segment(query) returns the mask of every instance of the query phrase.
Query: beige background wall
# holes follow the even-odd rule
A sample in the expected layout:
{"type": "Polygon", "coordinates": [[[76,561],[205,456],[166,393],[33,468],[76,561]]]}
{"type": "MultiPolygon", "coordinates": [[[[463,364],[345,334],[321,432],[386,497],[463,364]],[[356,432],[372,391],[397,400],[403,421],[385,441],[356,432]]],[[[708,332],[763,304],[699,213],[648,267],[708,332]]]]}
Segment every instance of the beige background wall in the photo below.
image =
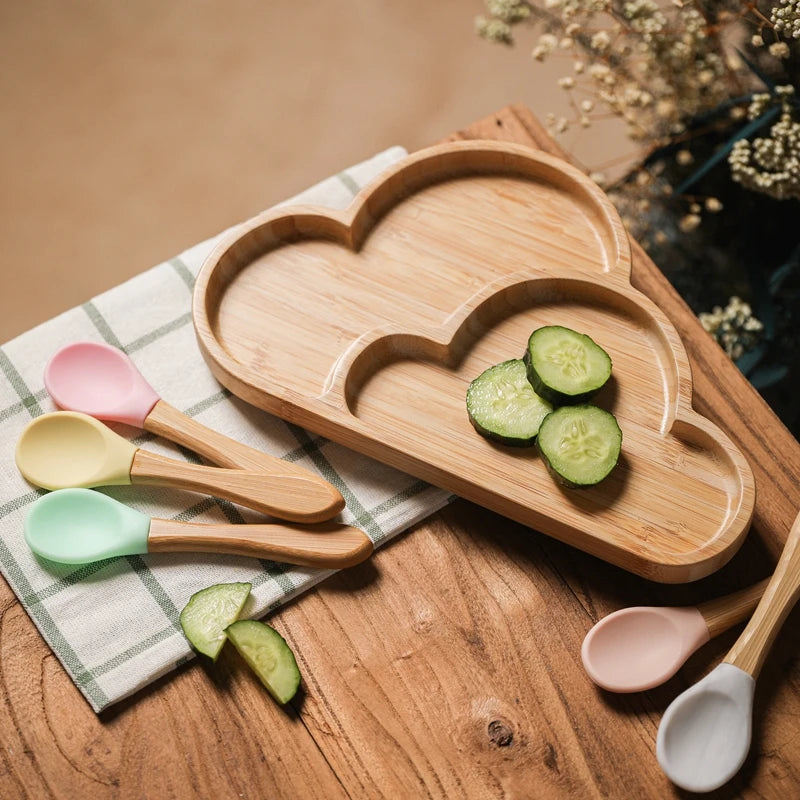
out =
{"type": "MultiPolygon", "coordinates": [[[[331,174],[395,143],[414,151],[511,102],[524,102],[541,116],[565,103],[554,77],[569,71],[569,62],[543,68],[530,61],[530,36],[512,50],[482,42],[473,33],[473,17],[484,9],[481,0],[350,0],[338,3],[301,0],[28,0],[17,2],[0,1],[0,151],[3,163],[0,196],[0,232],[5,289],[0,296],[0,343],[331,174]]],[[[593,131],[565,142],[587,162],[600,163],[626,147],[593,131]]]]}

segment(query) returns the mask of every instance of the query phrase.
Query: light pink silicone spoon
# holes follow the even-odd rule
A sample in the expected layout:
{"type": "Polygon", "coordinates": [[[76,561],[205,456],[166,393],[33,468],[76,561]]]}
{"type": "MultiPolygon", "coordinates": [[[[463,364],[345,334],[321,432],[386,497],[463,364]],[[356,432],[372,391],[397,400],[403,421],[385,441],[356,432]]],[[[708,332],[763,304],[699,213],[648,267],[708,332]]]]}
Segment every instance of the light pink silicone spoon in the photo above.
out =
{"type": "Polygon", "coordinates": [[[600,620],[587,634],[582,645],[582,660],[589,677],[602,688],[615,692],[626,693],[646,690],[655,687],[673,676],[690,655],[706,642],[747,618],[755,609],[768,583],[766,579],[758,583],[732,594],[692,607],[630,607],[612,613],[600,620]]]}
{"type": "Polygon", "coordinates": [[[279,508],[281,497],[292,498],[303,494],[306,508],[318,510],[306,517],[306,521],[323,521],[335,516],[344,506],[344,500],[340,492],[325,480],[295,464],[256,450],[210,429],[166,403],[151,387],[128,356],[118,349],[108,345],[94,342],[78,342],[66,346],[55,353],[46,366],[44,376],[45,386],[56,404],[62,409],[81,412],[102,420],[119,422],[138,427],[187,447],[219,466],[259,471],[275,488],[275,507],[279,508]]]}

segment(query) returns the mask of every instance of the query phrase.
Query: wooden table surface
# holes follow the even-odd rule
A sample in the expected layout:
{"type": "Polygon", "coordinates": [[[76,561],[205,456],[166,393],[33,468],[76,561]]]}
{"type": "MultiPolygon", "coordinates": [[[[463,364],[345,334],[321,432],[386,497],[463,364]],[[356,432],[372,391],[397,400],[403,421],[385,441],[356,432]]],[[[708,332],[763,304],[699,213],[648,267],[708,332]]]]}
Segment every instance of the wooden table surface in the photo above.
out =
{"type": "MultiPolygon", "coordinates": [[[[693,370],[695,408],[725,429],[746,455],[754,471],[757,491],[753,529],[739,553],[720,572],[691,585],[652,584],[460,499],[379,550],[369,563],[341,572],[270,616],[296,652],[304,680],[302,691],[285,710],[276,705],[226,648],[213,671],[196,660],[99,715],[94,714],[41,638],[7,584],[0,584],[0,798],[326,798],[664,798],[681,795],[662,774],[653,751],[661,713],[675,696],[719,662],[738,635],[736,629],[707,644],[668,684],[643,694],[616,695],[599,690],[587,679],[580,662],[581,639],[598,618],[624,605],[697,603],[769,575],[800,503],[800,446],[716,345],[646,255],[634,244],[633,284],[652,298],[671,319],[687,347],[693,370]]],[[[756,691],[752,753],[738,776],[714,796],[800,798],[800,670],[797,659],[800,612],[791,613],[761,675],[756,691]]],[[[454,134],[452,138],[508,140],[558,153],[556,146],[527,109],[511,106],[454,134]]]]}

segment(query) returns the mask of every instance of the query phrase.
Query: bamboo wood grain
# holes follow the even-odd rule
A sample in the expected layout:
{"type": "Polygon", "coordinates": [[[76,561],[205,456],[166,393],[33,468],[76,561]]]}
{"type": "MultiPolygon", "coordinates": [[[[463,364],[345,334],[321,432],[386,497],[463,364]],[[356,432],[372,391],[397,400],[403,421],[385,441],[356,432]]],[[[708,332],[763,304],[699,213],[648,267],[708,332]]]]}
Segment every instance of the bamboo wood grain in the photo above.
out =
{"type": "Polygon", "coordinates": [[[742,633],[724,660],[747,672],[755,678],[759,675],[773,643],[789,613],[800,597],[800,513],[791,527],[783,552],[775,570],[753,615],[742,633]]]}
{"type": "Polygon", "coordinates": [[[318,508],[319,519],[329,519],[343,509],[345,502],[340,492],[328,482],[300,466],[247,446],[201,424],[179,411],[163,400],[159,400],[144,421],[145,430],[191,449],[219,466],[261,472],[265,481],[276,480],[278,486],[295,496],[304,491],[308,510],[313,505],[318,508]]]}
{"type": "Polygon", "coordinates": [[[291,207],[267,212],[224,238],[202,267],[196,286],[193,312],[201,349],[218,379],[239,397],[339,442],[648,578],[666,582],[694,581],[721,567],[738,549],[748,529],[754,502],[753,474],[743,455],[719,428],[693,411],[690,369],[683,345],[667,317],[645,296],[630,287],[630,249],[618,215],[597,186],[564,162],[517,146],[480,142],[443,145],[409,157],[361,193],[345,213],[291,207]],[[623,461],[608,480],[586,492],[559,492],[543,463],[484,441],[471,427],[463,404],[468,382],[493,364],[521,355],[531,331],[543,325],[564,325],[589,334],[609,352],[614,363],[614,386],[593,401],[612,409],[623,430],[623,461]]]}
{"type": "Polygon", "coordinates": [[[373,547],[369,537],[357,528],[333,523],[322,523],[315,526],[294,527],[275,523],[263,524],[205,524],[172,520],[152,519],[148,539],[148,552],[198,552],[221,553],[267,559],[303,566],[333,569],[351,567],[367,559],[372,553],[373,547]]]}
{"type": "Polygon", "coordinates": [[[704,619],[711,639],[742,621],[748,619],[757,606],[769,582],[768,578],[732,594],[701,603],[697,607],[704,619]]]}
{"type": "Polygon", "coordinates": [[[218,468],[181,462],[140,448],[134,455],[130,471],[131,483],[138,484],[166,486],[218,496],[261,512],[294,522],[313,523],[328,520],[340,509],[324,486],[301,475],[267,474],[254,470],[218,468]]]}
{"type": "MultiPolygon", "coordinates": [[[[540,800],[586,798],[661,800],[684,796],[664,778],[652,752],[660,713],[680,690],[702,676],[728,647],[723,635],[666,687],[639,695],[604,697],[585,676],[578,661],[583,636],[598,618],[625,605],[698,602],[755,581],[771,570],[800,502],[800,446],[711,339],[650,260],[634,244],[631,281],[661,307],[681,334],[692,365],[695,407],[721,425],[739,445],[753,467],[758,491],[753,529],[742,549],[724,569],[692,585],[658,586],[465,501],[456,502],[381,549],[366,563],[337,574],[268,618],[298,653],[304,689],[287,709],[279,708],[227,647],[213,671],[194,661],[96,717],[69,679],[4,581],[0,583],[0,793],[4,800],[149,798],[187,800],[260,796],[290,800],[310,798],[399,798],[540,800]]],[[[800,795],[800,674],[797,657],[798,618],[790,615],[764,668],[757,696],[754,751],[728,790],[738,797],[791,797],[800,795]]],[[[557,149],[533,115],[523,107],[509,107],[465,127],[455,137],[511,140],[536,148],[557,149]]]]}

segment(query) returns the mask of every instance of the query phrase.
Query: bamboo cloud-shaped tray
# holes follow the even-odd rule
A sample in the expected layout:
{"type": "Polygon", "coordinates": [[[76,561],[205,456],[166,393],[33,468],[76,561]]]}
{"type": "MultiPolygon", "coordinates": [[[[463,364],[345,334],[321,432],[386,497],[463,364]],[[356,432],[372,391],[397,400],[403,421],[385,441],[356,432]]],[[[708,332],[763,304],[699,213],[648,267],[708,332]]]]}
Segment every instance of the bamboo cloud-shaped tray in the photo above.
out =
{"type": "Polygon", "coordinates": [[[218,381],[246,401],[642,576],[667,583],[695,580],[722,566],[737,550],[750,524],[755,496],[752,472],[741,453],[718,427],[693,411],[690,367],[680,338],[662,311],[630,285],[630,251],[627,236],[613,206],[595,184],[563,161],[519,146],[486,142],[463,142],[438,146],[412,155],[384,175],[342,212],[305,206],[272,210],[231,232],[207,258],[196,285],[193,313],[199,344],[218,381]],[[613,357],[612,379],[593,401],[615,413],[624,435],[621,461],[606,480],[589,490],[559,489],[534,449],[508,448],[488,442],[470,426],[464,399],[469,382],[493,363],[522,356],[530,332],[549,323],[563,325],[590,334],[613,357]]]}

